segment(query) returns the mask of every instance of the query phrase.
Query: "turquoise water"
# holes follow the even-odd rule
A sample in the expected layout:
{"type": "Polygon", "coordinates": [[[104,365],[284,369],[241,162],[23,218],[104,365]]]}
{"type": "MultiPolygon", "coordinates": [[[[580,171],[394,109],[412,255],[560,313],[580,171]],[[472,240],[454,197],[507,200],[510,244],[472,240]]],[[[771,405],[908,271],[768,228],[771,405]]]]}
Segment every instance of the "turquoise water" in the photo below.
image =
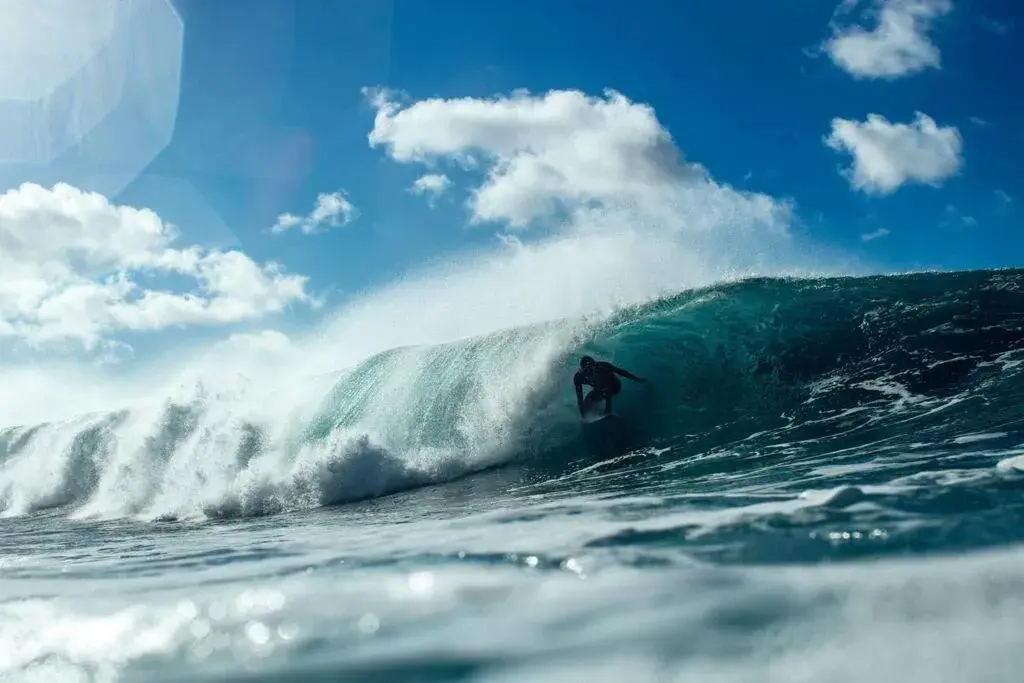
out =
{"type": "Polygon", "coordinates": [[[393,349],[301,386],[307,401],[289,406],[286,393],[270,386],[259,401],[237,399],[223,387],[197,389],[191,397],[0,431],[0,681],[356,680],[415,681],[1017,681],[1024,662],[1024,473],[1023,429],[1024,272],[1000,271],[812,280],[756,279],[691,291],[595,320],[560,320],[435,346],[393,349]],[[574,404],[571,374],[582,352],[608,359],[652,381],[625,385],[615,407],[622,420],[581,427],[574,404]]]}

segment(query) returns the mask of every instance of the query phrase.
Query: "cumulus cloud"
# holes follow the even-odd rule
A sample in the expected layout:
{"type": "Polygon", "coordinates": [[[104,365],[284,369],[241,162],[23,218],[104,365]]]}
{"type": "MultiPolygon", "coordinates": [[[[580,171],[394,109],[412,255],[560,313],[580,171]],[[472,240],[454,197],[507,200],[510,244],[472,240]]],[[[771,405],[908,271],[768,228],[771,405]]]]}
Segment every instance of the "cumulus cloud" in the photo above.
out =
{"type": "Polygon", "coordinates": [[[303,234],[310,235],[322,232],[328,227],[339,227],[349,224],[358,217],[358,212],[348,199],[340,192],[319,194],[313,208],[309,214],[300,217],[290,213],[282,213],[270,230],[274,233],[282,233],[292,229],[299,229],[303,234]]]}
{"type": "Polygon", "coordinates": [[[884,228],[879,228],[871,232],[861,234],[861,241],[867,242],[882,238],[887,236],[891,233],[888,229],[884,228]]]}
{"type": "MultiPolygon", "coordinates": [[[[873,28],[845,25],[833,19],[833,37],[826,42],[824,48],[834,63],[856,78],[874,78],[893,79],[919,72],[927,68],[941,69],[940,52],[928,36],[935,19],[952,11],[952,0],[872,0],[875,9],[867,13],[877,22],[873,28]]],[[[859,4],[859,0],[845,0],[837,11],[837,17],[847,14],[859,4]]]]}
{"type": "Polygon", "coordinates": [[[660,124],[651,106],[635,103],[615,91],[606,91],[601,98],[570,90],[551,91],[540,96],[519,90],[510,96],[490,98],[427,99],[404,106],[388,92],[369,90],[370,100],[377,112],[369,140],[372,147],[383,147],[395,162],[432,164],[447,161],[463,168],[481,167],[485,175],[467,200],[472,223],[498,222],[512,229],[526,229],[540,222],[550,225],[553,219],[578,228],[586,225],[593,229],[612,212],[626,214],[633,223],[668,225],[674,230],[700,231],[757,226],[784,232],[790,218],[790,204],[762,194],[743,192],[715,182],[700,165],[684,162],[669,132],[660,124]]]}
{"type": "Polygon", "coordinates": [[[195,246],[174,247],[178,232],[151,210],[111,204],[105,196],[58,183],[51,189],[25,183],[0,195],[0,334],[0,339],[38,346],[68,342],[79,343],[88,350],[102,349],[123,357],[126,348],[109,336],[122,331],[152,331],[177,326],[232,323],[256,319],[296,303],[317,304],[306,291],[307,277],[288,274],[277,263],[258,264],[240,251],[205,250],[195,246]]]}
{"type": "Polygon", "coordinates": [[[912,182],[937,187],[946,179],[957,173],[962,163],[962,139],[957,127],[939,127],[933,119],[918,111],[912,124],[891,123],[882,115],[870,114],[864,122],[836,118],[832,122],[832,133],[824,139],[825,144],[836,151],[849,153],[853,158],[853,166],[842,171],[853,188],[872,194],[890,194],[905,183],[912,182]]]}
{"type": "Polygon", "coordinates": [[[414,182],[410,190],[413,194],[420,195],[428,195],[428,201],[432,203],[438,197],[445,193],[451,186],[451,181],[445,174],[432,173],[423,175],[414,182]]]}

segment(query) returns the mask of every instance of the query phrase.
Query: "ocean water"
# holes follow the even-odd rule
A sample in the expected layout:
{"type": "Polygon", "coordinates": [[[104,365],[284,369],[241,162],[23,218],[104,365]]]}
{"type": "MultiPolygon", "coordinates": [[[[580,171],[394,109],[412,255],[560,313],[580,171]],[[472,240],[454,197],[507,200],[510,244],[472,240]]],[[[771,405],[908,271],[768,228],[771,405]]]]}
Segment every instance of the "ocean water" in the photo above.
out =
{"type": "Polygon", "coordinates": [[[598,318],[556,320],[433,345],[393,348],[322,375],[269,386],[196,384],[190,392],[54,421],[0,427],[0,676],[2,681],[668,681],[873,682],[1019,681],[1024,664],[1024,271],[989,271],[814,279],[750,279],[684,292],[598,318]],[[647,384],[624,383],[613,420],[583,427],[575,411],[571,374],[585,352],[650,378],[647,384]]]}

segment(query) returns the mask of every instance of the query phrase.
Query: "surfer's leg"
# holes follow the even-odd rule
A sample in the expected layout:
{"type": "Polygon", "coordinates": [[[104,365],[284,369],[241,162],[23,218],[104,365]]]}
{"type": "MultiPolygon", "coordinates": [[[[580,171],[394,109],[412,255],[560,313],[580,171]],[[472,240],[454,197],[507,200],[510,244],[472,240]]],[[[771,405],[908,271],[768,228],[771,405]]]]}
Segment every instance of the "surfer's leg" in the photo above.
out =
{"type": "Polygon", "coordinates": [[[612,412],[612,394],[606,394],[605,397],[605,412],[604,410],[605,415],[610,415],[612,412]]]}

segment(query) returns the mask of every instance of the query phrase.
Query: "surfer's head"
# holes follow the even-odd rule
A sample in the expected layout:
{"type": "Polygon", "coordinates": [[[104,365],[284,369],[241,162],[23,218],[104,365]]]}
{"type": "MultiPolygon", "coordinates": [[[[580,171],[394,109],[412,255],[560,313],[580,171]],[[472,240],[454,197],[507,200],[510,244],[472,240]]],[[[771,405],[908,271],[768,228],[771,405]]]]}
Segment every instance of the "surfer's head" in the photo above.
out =
{"type": "Polygon", "coordinates": [[[587,368],[595,363],[594,359],[588,355],[583,355],[580,360],[580,368],[587,368]]]}

